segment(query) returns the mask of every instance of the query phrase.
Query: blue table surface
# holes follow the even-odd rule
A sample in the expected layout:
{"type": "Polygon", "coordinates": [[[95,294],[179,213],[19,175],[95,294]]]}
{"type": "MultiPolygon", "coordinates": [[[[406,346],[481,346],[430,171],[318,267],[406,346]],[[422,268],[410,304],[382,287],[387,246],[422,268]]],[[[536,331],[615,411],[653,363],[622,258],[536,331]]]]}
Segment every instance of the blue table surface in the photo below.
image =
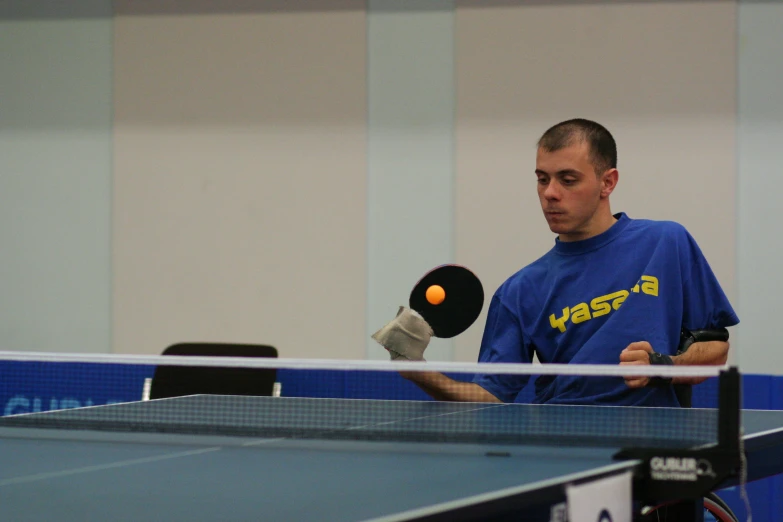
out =
{"type": "MultiPolygon", "coordinates": [[[[655,421],[682,414],[696,420],[713,419],[715,411],[595,407],[564,407],[517,405],[513,408],[465,404],[310,399],[192,397],[0,418],[0,520],[304,520],[396,520],[442,506],[528,491],[532,494],[549,484],[565,483],[582,476],[632,467],[635,462],[618,462],[611,457],[625,442],[625,436],[640,436],[642,441],[678,439],[668,428],[651,439],[640,435],[654,428],[658,422],[639,422],[639,418],[655,421]],[[276,429],[298,427],[353,431],[368,429],[376,435],[402,423],[428,434],[461,416],[469,434],[493,424],[505,429],[547,429],[548,418],[554,428],[566,431],[566,441],[573,440],[578,419],[586,418],[584,445],[414,442],[329,439],[293,439],[250,436],[263,423],[276,429]],[[204,425],[244,424],[247,434],[184,433],[188,419],[196,432],[204,425]],[[49,422],[78,422],[72,430],[50,429],[32,423],[24,427],[8,427],[17,419],[45,419],[49,422]],[[181,413],[176,434],[159,432],[176,411],[181,413]],[[146,422],[146,433],[120,431],[120,418],[127,425],[146,422]],[[624,431],[619,444],[606,441],[605,434],[624,431]],[[109,431],[95,431],[101,419],[109,419],[109,431]],[[221,407],[229,399],[245,404],[241,407],[221,407]],[[341,414],[344,408],[354,421],[350,426],[341,414]],[[312,416],[313,400],[324,415],[312,416]],[[310,413],[310,417],[295,414],[303,408],[310,413]],[[497,420],[511,417],[510,424],[497,420]]],[[[747,449],[751,450],[783,445],[783,412],[747,410],[742,416],[747,449]]],[[[698,444],[701,436],[686,440],[688,445],[698,444]]]]}

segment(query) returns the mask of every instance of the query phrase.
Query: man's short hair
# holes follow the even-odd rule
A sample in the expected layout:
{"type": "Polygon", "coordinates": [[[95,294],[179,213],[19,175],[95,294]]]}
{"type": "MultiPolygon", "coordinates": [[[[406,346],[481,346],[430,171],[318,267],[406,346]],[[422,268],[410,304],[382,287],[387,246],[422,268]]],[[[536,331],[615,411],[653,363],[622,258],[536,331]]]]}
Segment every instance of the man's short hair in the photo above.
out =
{"type": "Polygon", "coordinates": [[[607,170],[617,166],[617,150],[615,140],[609,131],[603,126],[591,120],[577,118],[561,122],[548,129],[538,141],[538,147],[548,152],[555,152],[580,142],[587,142],[589,146],[591,161],[597,174],[601,174],[607,170]]]}

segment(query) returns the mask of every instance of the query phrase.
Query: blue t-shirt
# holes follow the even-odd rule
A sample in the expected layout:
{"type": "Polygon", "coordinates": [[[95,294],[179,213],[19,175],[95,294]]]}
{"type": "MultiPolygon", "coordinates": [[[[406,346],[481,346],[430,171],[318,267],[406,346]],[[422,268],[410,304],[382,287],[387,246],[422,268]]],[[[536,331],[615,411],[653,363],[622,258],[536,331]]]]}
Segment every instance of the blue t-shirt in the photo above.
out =
{"type": "MultiPolygon", "coordinates": [[[[684,227],[674,222],[632,219],[620,212],[617,222],[601,235],[578,242],[556,242],[552,250],[505,281],[494,294],[490,304],[479,356],[479,362],[531,363],[535,352],[542,363],[619,364],[620,352],[632,342],[648,341],[656,352],[675,356],[680,340],[681,328],[704,329],[727,327],[737,324],[739,320],[697,244],[684,227]]],[[[535,403],[679,406],[672,387],[629,388],[620,377],[563,376],[539,376],[535,382],[535,403]]],[[[513,402],[528,380],[527,376],[477,375],[474,381],[504,402],[513,402]]]]}

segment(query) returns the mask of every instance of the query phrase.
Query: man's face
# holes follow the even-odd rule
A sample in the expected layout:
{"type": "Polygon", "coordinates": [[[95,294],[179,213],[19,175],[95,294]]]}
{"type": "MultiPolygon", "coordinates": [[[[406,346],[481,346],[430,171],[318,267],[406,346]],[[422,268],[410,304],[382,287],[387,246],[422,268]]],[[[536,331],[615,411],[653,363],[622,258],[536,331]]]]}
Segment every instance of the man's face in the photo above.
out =
{"type": "Polygon", "coordinates": [[[539,148],[536,160],[536,170],[538,193],[543,212],[551,231],[559,235],[561,241],[576,241],[594,236],[594,221],[603,196],[602,191],[604,185],[601,177],[597,176],[590,158],[589,144],[581,141],[552,153],[539,148]]]}

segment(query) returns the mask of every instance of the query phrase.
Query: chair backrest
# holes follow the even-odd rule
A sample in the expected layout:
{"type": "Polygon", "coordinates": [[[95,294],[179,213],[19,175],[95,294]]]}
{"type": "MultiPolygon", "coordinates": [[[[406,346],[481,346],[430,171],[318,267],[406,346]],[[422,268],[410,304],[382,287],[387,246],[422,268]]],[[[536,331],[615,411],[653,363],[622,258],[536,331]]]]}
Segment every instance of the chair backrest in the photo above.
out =
{"type": "Polygon", "coordinates": [[[692,385],[686,384],[673,384],[675,394],[681,406],[685,408],[692,408],[692,391],[693,393],[692,385]]]}
{"type": "MultiPolygon", "coordinates": [[[[276,378],[276,370],[264,368],[243,368],[158,366],[155,370],[150,388],[149,398],[154,399],[199,394],[272,396],[276,378]]],[[[276,358],[278,354],[276,347],[265,345],[218,343],[197,343],[180,343],[170,346],[163,351],[163,355],[182,356],[266,357],[276,358]]]]}

